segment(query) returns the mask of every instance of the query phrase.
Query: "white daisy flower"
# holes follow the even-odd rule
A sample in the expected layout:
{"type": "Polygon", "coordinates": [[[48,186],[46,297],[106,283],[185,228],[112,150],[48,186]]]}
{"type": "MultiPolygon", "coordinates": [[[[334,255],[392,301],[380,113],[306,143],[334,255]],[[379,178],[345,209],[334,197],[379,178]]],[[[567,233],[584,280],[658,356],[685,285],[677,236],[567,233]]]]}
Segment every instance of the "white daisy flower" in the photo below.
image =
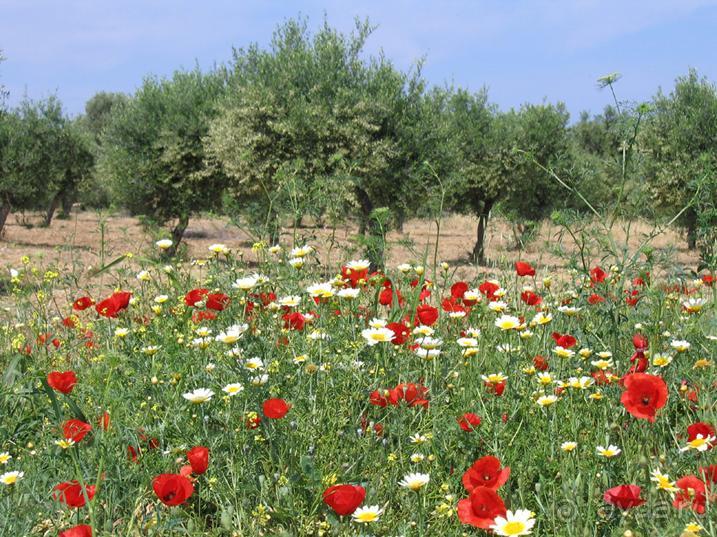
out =
{"type": "Polygon", "coordinates": [[[212,390],[205,388],[199,388],[190,392],[183,394],[183,397],[190,402],[194,404],[198,404],[210,401],[214,394],[212,390]]]}

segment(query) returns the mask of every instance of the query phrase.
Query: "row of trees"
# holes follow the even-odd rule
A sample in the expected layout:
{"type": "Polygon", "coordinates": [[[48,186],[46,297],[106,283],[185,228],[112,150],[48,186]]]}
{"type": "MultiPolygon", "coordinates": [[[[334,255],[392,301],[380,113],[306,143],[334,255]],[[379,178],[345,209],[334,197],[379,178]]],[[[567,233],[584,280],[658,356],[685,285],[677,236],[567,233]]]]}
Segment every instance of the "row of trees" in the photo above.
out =
{"type": "Polygon", "coordinates": [[[26,100],[13,110],[6,110],[5,101],[8,92],[0,85],[0,233],[11,210],[40,209],[45,210],[45,225],[49,224],[59,206],[63,214],[67,214],[78,194],[80,187],[87,184],[92,176],[95,160],[87,131],[83,124],[83,119],[70,119],[63,112],[61,102],[55,96],[39,102],[26,100]]]}
{"type": "MultiPolygon", "coordinates": [[[[629,217],[681,213],[680,223],[686,228],[690,246],[710,244],[709,228],[716,222],[717,90],[693,71],[678,80],[671,94],[658,93],[648,105],[632,106],[617,100],[593,118],[585,114],[572,126],[564,105],[543,103],[503,112],[490,103],[486,91],[473,93],[457,88],[429,88],[422,77],[420,63],[407,73],[399,70],[383,55],[368,57],[363,48],[373,28],[360,20],[349,36],[324,25],[312,35],[302,20],[279,26],[268,50],[255,46],[234,51],[233,62],[210,72],[178,71],[170,78],[147,77],[134,95],[99,93],[88,102],[85,115],[71,121],[63,116],[57,100],[25,104],[0,116],[0,190],[3,215],[12,208],[50,208],[79,196],[91,204],[112,203],[159,224],[171,223],[175,245],[179,244],[193,214],[220,210],[267,240],[275,241],[281,225],[298,226],[306,215],[326,225],[337,225],[354,215],[373,261],[381,261],[380,240],[390,226],[400,226],[408,215],[435,216],[448,209],[478,216],[473,258],[481,262],[485,258],[484,235],[491,214],[498,210],[513,223],[517,243],[530,236],[537,223],[556,210],[582,211],[619,205],[629,207],[629,217]]],[[[600,83],[614,91],[615,76],[608,76],[600,83]]]]}

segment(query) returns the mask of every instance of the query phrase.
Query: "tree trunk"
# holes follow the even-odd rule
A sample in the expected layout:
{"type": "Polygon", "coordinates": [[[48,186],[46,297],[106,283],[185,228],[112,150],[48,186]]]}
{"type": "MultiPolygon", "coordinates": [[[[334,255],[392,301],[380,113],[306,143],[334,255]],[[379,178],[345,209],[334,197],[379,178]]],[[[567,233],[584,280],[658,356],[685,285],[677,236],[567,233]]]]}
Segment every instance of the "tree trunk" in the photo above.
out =
{"type": "Polygon", "coordinates": [[[687,242],[689,250],[694,250],[697,245],[697,215],[693,209],[688,209],[685,214],[685,223],[687,230],[687,242]]]}
{"type": "Polygon", "coordinates": [[[363,189],[356,187],[356,195],[359,202],[361,213],[360,212],[359,235],[365,235],[369,226],[370,215],[373,209],[373,205],[367,193],[363,189]]]}
{"type": "Polygon", "coordinates": [[[5,200],[0,206],[0,237],[2,237],[4,233],[4,227],[8,216],[9,216],[11,209],[11,204],[5,200]]]}
{"type": "Polygon", "coordinates": [[[48,227],[50,226],[56,210],[60,202],[62,194],[63,193],[59,192],[54,195],[47,210],[44,221],[43,226],[48,227]]]}
{"type": "Polygon", "coordinates": [[[58,218],[69,218],[70,216],[75,199],[75,189],[66,191],[61,197],[61,212],[58,218]]]}
{"type": "Polygon", "coordinates": [[[485,239],[488,220],[494,202],[486,202],[484,205],[479,217],[477,228],[476,241],[472,253],[472,260],[476,263],[481,265],[485,264],[485,239]]]}
{"type": "Polygon", "coordinates": [[[394,211],[395,215],[396,229],[402,234],[404,230],[404,224],[406,220],[406,211],[402,208],[398,208],[394,211]]]}
{"type": "Polygon", "coordinates": [[[174,257],[182,240],[184,233],[189,223],[189,215],[183,215],[179,217],[177,224],[172,231],[172,240],[173,244],[170,248],[166,250],[167,257],[174,257]]]}
{"type": "Polygon", "coordinates": [[[691,251],[692,250],[696,249],[697,245],[697,239],[695,230],[691,229],[689,231],[688,229],[687,241],[688,247],[691,251]]]}

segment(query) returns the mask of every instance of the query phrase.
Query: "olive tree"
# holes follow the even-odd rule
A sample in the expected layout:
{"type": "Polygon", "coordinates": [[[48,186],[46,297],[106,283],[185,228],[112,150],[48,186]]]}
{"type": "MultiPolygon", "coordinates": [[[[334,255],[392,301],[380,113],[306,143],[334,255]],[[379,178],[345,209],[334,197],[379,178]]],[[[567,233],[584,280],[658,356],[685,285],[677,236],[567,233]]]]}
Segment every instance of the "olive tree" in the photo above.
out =
{"type": "Polygon", "coordinates": [[[714,177],[717,172],[717,88],[705,78],[699,77],[696,71],[692,70],[686,75],[677,79],[673,90],[667,95],[661,91],[654,97],[652,111],[645,130],[643,142],[649,156],[646,165],[646,176],[655,204],[673,214],[682,212],[678,222],[686,229],[688,246],[694,248],[699,245],[700,230],[713,228],[717,222],[706,222],[701,209],[710,210],[708,205],[717,199],[714,177]]]}
{"type": "Polygon", "coordinates": [[[345,36],[325,24],[312,36],[305,21],[292,20],[278,28],[267,51],[255,45],[246,50],[235,51],[230,87],[219,114],[212,123],[207,142],[208,153],[219,161],[231,180],[229,194],[239,211],[252,207],[260,210],[258,220],[274,224],[264,231],[274,240],[277,236],[280,213],[289,211],[298,220],[304,211],[320,216],[328,212],[341,219],[353,209],[358,214],[362,232],[377,233],[374,210],[385,207],[405,213],[414,191],[406,186],[415,159],[404,150],[410,143],[401,141],[401,133],[407,133],[423,90],[418,69],[411,74],[400,73],[384,56],[364,58],[363,49],[372,29],[368,22],[357,21],[354,32],[345,36]]]}
{"type": "Polygon", "coordinates": [[[514,225],[516,246],[522,245],[524,240],[529,237],[542,220],[549,216],[553,209],[563,204],[566,197],[562,188],[552,175],[554,173],[568,181],[573,163],[568,128],[569,115],[563,103],[556,104],[524,105],[515,116],[515,127],[505,141],[515,149],[515,160],[511,167],[511,179],[504,190],[505,196],[500,206],[504,214],[514,225]]]}
{"type": "Polygon", "coordinates": [[[37,102],[25,100],[13,111],[0,113],[0,233],[3,229],[7,218],[12,209],[35,209],[44,204],[55,180],[60,174],[63,167],[63,155],[61,139],[65,121],[59,101],[52,97],[46,100],[37,102]]]}
{"type": "Polygon", "coordinates": [[[55,212],[59,205],[61,209],[60,218],[68,217],[79,190],[91,177],[94,161],[94,156],[92,152],[91,140],[87,132],[83,128],[79,119],[74,121],[65,121],[59,134],[55,151],[58,152],[56,173],[49,185],[47,191],[49,198],[44,223],[45,227],[50,225],[55,212]]]}
{"type": "Polygon", "coordinates": [[[218,207],[226,179],[211,157],[206,155],[203,142],[208,132],[210,121],[216,116],[216,104],[225,87],[225,78],[220,71],[205,74],[196,69],[188,72],[178,71],[169,79],[146,78],[142,85],[125,105],[113,108],[111,118],[101,135],[100,156],[100,170],[109,179],[113,198],[117,204],[128,209],[132,214],[144,216],[157,225],[174,221],[172,230],[173,248],[168,253],[173,254],[181,241],[192,214],[218,207]]]}
{"type": "MultiPolygon", "coordinates": [[[[78,118],[77,125],[88,142],[94,160],[96,164],[102,151],[103,134],[114,114],[119,114],[119,110],[128,102],[129,98],[127,94],[101,91],[95,94],[85,103],[84,114],[78,118]]],[[[107,178],[103,174],[102,167],[94,165],[88,177],[81,182],[77,194],[78,200],[84,205],[96,208],[106,207],[110,205],[110,191],[107,178]]]]}
{"type": "Polygon", "coordinates": [[[514,123],[512,115],[498,114],[496,110],[488,104],[487,92],[471,93],[464,90],[457,90],[448,97],[445,110],[450,122],[450,138],[454,164],[450,185],[450,205],[452,209],[477,216],[476,240],[471,255],[476,262],[483,263],[485,259],[485,239],[489,216],[497,203],[505,196],[514,164],[514,158],[510,141],[513,137],[514,123]]]}
{"type": "Polygon", "coordinates": [[[478,217],[476,241],[471,254],[474,262],[485,263],[485,236],[491,212],[498,207],[517,227],[516,239],[549,214],[557,199],[559,187],[545,169],[566,168],[570,153],[567,127],[568,115],[563,105],[525,105],[519,110],[500,112],[490,105],[485,91],[472,94],[464,90],[457,90],[448,98],[446,112],[452,127],[450,135],[454,163],[450,192],[451,208],[478,217]]]}

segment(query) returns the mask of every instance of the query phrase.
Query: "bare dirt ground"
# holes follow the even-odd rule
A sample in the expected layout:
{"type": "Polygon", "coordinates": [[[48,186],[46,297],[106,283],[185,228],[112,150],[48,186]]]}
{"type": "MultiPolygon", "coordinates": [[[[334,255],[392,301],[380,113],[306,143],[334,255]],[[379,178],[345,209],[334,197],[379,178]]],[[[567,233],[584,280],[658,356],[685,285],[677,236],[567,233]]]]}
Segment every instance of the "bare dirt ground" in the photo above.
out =
{"type": "MultiPolygon", "coordinates": [[[[40,215],[25,215],[22,219],[10,215],[0,245],[0,266],[8,268],[20,265],[22,256],[29,256],[37,266],[57,266],[63,270],[78,270],[84,273],[91,267],[97,267],[127,252],[139,255],[153,252],[156,238],[144,230],[136,218],[119,215],[101,216],[93,212],[74,212],[69,220],[55,219],[49,228],[39,227],[40,215]]],[[[471,263],[470,255],[475,239],[477,220],[471,217],[451,215],[442,220],[437,259],[458,268],[458,276],[466,277],[508,266],[518,259],[527,260],[551,272],[559,272],[566,264],[565,255],[558,255],[556,249],[562,247],[566,252],[577,251],[568,237],[560,238],[558,228],[548,223],[542,226],[536,239],[523,250],[513,248],[515,241],[510,225],[499,219],[493,219],[489,225],[486,241],[488,267],[478,267],[471,263]]],[[[348,259],[360,257],[362,249],[355,239],[356,226],[347,226],[334,230],[310,227],[283,230],[282,243],[289,247],[307,242],[317,247],[320,261],[332,267],[348,259]]],[[[249,259],[254,259],[251,249],[254,239],[223,218],[196,218],[191,221],[186,234],[187,257],[207,257],[209,244],[222,243],[249,259]]],[[[433,262],[436,226],[433,221],[413,219],[407,222],[402,232],[392,232],[389,236],[389,266],[404,262],[433,262]]],[[[677,230],[670,229],[654,238],[651,245],[673,265],[695,268],[698,252],[688,250],[684,239],[677,230]]],[[[653,229],[645,222],[633,222],[628,246],[633,251],[639,247],[643,235],[653,229]]],[[[625,242],[625,232],[617,225],[615,237],[618,242],[625,242]]]]}

